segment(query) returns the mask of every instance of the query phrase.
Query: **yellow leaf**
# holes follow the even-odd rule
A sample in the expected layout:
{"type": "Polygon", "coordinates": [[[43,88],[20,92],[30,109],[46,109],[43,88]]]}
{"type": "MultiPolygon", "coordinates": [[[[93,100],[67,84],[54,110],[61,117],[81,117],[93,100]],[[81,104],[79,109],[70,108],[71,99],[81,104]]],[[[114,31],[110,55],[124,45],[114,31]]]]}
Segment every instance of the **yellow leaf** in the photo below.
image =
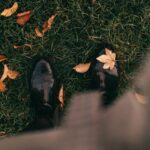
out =
{"type": "Polygon", "coordinates": [[[7,57],[4,55],[0,55],[0,62],[7,60],[7,57]]]}
{"type": "Polygon", "coordinates": [[[96,58],[99,62],[104,63],[103,69],[108,69],[112,70],[114,68],[116,61],[116,54],[112,52],[112,51],[107,48],[105,48],[105,54],[101,55],[100,56],[96,58]]]}
{"type": "Polygon", "coordinates": [[[4,70],[3,74],[1,78],[1,81],[4,81],[7,77],[11,79],[16,79],[19,75],[20,74],[16,71],[10,70],[6,64],[4,64],[4,70]]]}
{"type": "Polygon", "coordinates": [[[16,1],[11,8],[4,9],[4,10],[1,14],[1,16],[9,17],[10,16],[16,12],[18,8],[18,3],[16,1]]]}
{"type": "Polygon", "coordinates": [[[0,92],[5,92],[7,90],[6,87],[6,86],[3,81],[0,80],[0,92]]]}
{"type": "Polygon", "coordinates": [[[73,68],[76,72],[80,73],[84,73],[88,71],[90,67],[91,63],[87,63],[83,64],[79,64],[77,65],[73,68]]]}
{"type": "Polygon", "coordinates": [[[63,84],[60,89],[58,99],[60,102],[60,107],[63,108],[64,106],[64,89],[63,84]]]}
{"type": "Polygon", "coordinates": [[[39,37],[43,37],[44,35],[44,33],[40,32],[38,27],[36,27],[35,30],[36,36],[39,37]]]}

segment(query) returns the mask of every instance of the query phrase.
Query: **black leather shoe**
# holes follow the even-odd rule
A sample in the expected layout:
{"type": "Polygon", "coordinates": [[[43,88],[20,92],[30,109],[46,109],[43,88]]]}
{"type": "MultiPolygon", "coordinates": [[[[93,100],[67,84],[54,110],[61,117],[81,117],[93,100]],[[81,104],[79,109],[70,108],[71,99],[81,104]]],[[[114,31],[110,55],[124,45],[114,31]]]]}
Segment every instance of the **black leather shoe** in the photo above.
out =
{"type": "MultiPolygon", "coordinates": [[[[117,96],[118,88],[118,66],[116,62],[115,65],[113,69],[112,70],[108,69],[103,69],[103,66],[104,64],[95,59],[92,63],[90,69],[90,73],[92,80],[91,84],[92,88],[97,89],[101,92],[103,92],[103,104],[106,105],[110,104],[115,97],[117,96]]],[[[105,54],[105,48],[101,50],[97,56],[98,57],[104,54],[105,54]]],[[[114,50],[110,50],[113,52],[114,52],[114,50]]]]}
{"type": "Polygon", "coordinates": [[[54,97],[54,87],[55,81],[53,75],[53,73],[51,67],[47,61],[43,59],[41,59],[41,60],[37,62],[33,70],[30,83],[31,93],[31,98],[32,106],[35,108],[36,118],[33,124],[34,127],[31,128],[38,129],[45,129],[54,127],[54,121],[53,117],[55,108],[57,104],[55,103],[57,103],[54,97]]]}

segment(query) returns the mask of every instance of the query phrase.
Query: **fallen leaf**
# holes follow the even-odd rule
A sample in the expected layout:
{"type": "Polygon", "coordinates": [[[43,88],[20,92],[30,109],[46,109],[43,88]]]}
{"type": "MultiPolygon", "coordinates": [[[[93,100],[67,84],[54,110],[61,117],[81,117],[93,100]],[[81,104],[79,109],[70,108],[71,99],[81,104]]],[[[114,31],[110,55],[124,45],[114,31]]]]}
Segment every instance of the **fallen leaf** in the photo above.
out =
{"type": "Polygon", "coordinates": [[[0,80],[0,92],[5,92],[7,90],[6,87],[5,83],[4,82],[0,80]]]}
{"type": "Polygon", "coordinates": [[[35,28],[35,32],[38,38],[39,37],[43,37],[44,35],[44,33],[40,32],[38,27],[35,28]]]}
{"type": "Polygon", "coordinates": [[[136,92],[135,91],[135,96],[137,101],[142,104],[146,104],[147,102],[145,96],[140,94],[136,92]]]}
{"type": "Polygon", "coordinates": [[[32,44],[26,44],[22,45],[18,46],[20,45],[13,45],[13,48],[16,49],[27,47],[32,48],[32,44]]]}
{"type": "Polygon", "coordinates": [[[56,16],[57,15],[53,15],[46,21],[45,21],[42,27],[43,28],[41,32],[38,27],[35,28],[35,32],[38,38],[39,37],[43,37],[46,32],[50,29],[51,29],[53,23],[56,16]]]}
{"type": "Polygon", "coordinates": [[[3,82],[7,77],[8,68],[7,65],[4,64],[4,69],[2,70],[4,70],[0,80],[3,82]]]}
{"type": "Polygon", "coordinates": [[[58,99],[60,102],[60,107],[63,108],[64,106],[64,89],[63,84],[60,89],[58,99]]]}
{"type": "Polygon", "coordinates": [[[16,71],[10,70],[9,69],[7,74],[9,78],[14,80],[15,79],[19,76],[19,73],[16,71]]]}
{"type": "Polygon", "coordinates": [[[18,4],[19,3],[15,2],[12,7],[5,9],[4,10],[1,14],[1,16],[9,17],[10,16],[16,12],[18,8],[18,4]]]}
{"type": "Polygon", "coordinates": [[[32,48],[32,44],[27,44],[29,43],[23,45],[26,47],[32,48]]]}
{"type": "Polygon", "coordinates": [[[9,78],[14,80],[15,79],[19,76],[19,73],[16,71],[14,71],[8,68],[8,67],[5,63],[4,65],[4,69],[3,74],[0,80],[3,81],[8,77],[9,78]]]}
{"type": "Polygon", "coordinates": [[[57,15],[53,15],[46,21],[45,22],[43,25],[43,29],[42,32],[44,33],[48,31],[50,29],[51,29],[53,23],[56,16],[57,15]]]}
{"type": "Polygon", "coordinates": [[[7,57],[4,55],[0,55],[0,62],[7,60],[7,57]]]}
{"type": "Polygon", "coordinates": [[[29,20],[31,16],[31,13],[33,12],[29,11],[24,11],[26,12],[18,13],[17,16],[17,23],[21,26],[25,25],[29,20]]]}
{"type": "Polygon", "coordinates": [[[76,72],[80,73],[84,73],[88,71],[90,67],[91,63],[87,63],[83,64],[79,64],[77,65],[73,68],[76,72]]]}
{"type": "Polygon", "coordinates": [[[102,55],[96,58],[99,62],[104,63],[103,69],[108,69],[112,70],[114,68],[116,60],[116,54],[111,51],[110,49],[106,48],[105,49],[105,54],[102,55]]]}

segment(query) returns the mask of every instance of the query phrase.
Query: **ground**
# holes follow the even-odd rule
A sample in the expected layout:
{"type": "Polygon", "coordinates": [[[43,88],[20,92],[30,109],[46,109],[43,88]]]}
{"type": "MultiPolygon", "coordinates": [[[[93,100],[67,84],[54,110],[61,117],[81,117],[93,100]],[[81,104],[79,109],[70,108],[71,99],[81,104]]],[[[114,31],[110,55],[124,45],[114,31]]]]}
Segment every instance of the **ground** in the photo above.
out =
{"type": "MultiPolygon", "coordinates": [[[[30,101],[28,82],[28,75],[32,67],[33,62],[38,56],[47,57],[50,61],[59,84],[64,84],[65,94],[65,101],[68,102],[72,94],[85,91],[90,89],[89,85],[90,77],[86,74],[81,75],[74,72],[72,68],[77,64],[91,61],[96,53],[100,50],[101,45],[105,43],[111,44],[115,48],[117,55],[117,59],[119,63],[120,81],[120,91],[124,91],[134,78],[134,72],[139,64],[143,60],[145,55],[148,50],[148,45],[150,42],[150,0],[97,0],[94,6],[88,0],[24,0],[26,1],[18,0],[19,8],[17,12],[21,12],[29,10],[32,10],[32,16],[29,22],[24,27],[20,27],[16,22],[16,14],[7,18],[0,16],[0,54],[4,54],[8,57],[8,61],[6,62],[11,68],[20,72],[20,77],[16,80],[7,80],[7,91],[4,93],[0,93],[0,131],[4,131],[12,134],[17,133],[27,126],[31,121],[33,116],[29,101],[30,101]],[[37,26],[42,26],[43,22],[49,18],[54,13],[58,13],[51,30],[47,32],[43,38],[39,38],[35,36],[34,28],[37,26]],[[26,43],[32,43],[32,48],[13,49],[13,45],[16,44],[20,45],[26,43]]],[[[9,7],[16,1],[12,0],[2,0],[0,3],[0,12],[5,8],[9,7]]],[[[3,66],[1,62],[0,69],[1,75],[3,70],[3,66]]]]}

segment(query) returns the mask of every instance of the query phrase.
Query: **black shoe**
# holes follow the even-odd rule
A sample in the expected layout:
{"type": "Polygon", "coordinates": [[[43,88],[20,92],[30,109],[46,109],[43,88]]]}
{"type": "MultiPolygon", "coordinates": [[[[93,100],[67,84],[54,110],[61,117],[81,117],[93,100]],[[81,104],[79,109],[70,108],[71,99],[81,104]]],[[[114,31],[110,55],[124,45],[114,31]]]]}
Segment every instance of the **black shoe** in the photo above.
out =
{"type": "Polygon", "coordinates": [[[37,129],[43,129],[52,128],[56,125],[54,125],[54,121],[53,114],[54,116],[54,111],[57,105],[57,103],[54,97],[54,87],[55,81],[54,79],[52,70],[49,64],[46,60],[42,59],[41,60],[37,62],[33,70],[30,83],[31,93],[31,98],[32,106],[35,108],[36,118],[33,124],[32,128],[37,129]]]}
{"type": "MultiPolygon", "coordinates": [[[[92,80],[91,84],[92,88],[97,90],[98,89],[99,91],[104,93],[103,96],[103,104],[105,105],[109,105],[117,95],[118,89],[118,66],[116,62],[115,65],[113,69],[112,70],[108,69],[103,69],[104,64],[95,59],[92,63],[90,69],[90,73],[92,80]]],[[[104,54],[105,54],[105,47],[104,49],[100,51],[100,53],[96,56],[98,57],[104,54]]],[[[110,50],[113,52],[114,52],[114,50],[110,50]]]]}

